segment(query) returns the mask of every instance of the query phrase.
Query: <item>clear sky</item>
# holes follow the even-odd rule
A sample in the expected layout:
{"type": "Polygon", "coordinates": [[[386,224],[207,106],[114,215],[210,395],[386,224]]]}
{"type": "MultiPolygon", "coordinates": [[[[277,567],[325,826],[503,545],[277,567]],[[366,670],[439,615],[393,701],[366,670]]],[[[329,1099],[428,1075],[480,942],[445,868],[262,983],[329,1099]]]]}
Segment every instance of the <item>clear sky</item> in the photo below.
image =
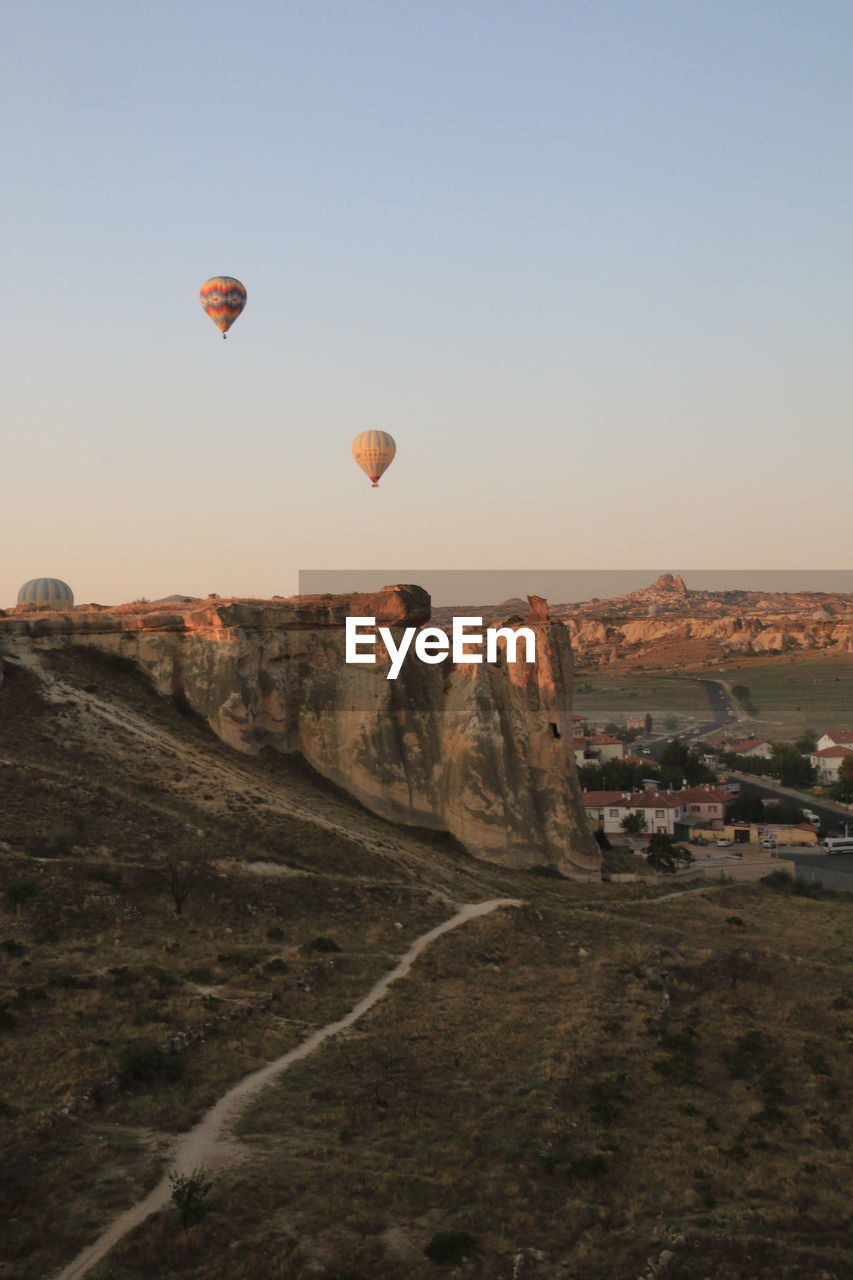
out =
{"type": "Polygon", "coordinates": [[[2,24],[3,395],[0,518],[0,606],[32,575],[62,576],[81,600],[115,601],[173,593],[289,594],[301,568],[356,568],[391,562],[447,568],[848,568],[853,540],[850,451],[853,317],[853,4],[848,0],[187,0],[6,0],[2,24]],[[248,288],[248,306],[224,343],[196,301],[200,282],[218,272],[238,276],[248,288]],[[391,431],[399,450],[376,492],[350,459],[351,437],[366,426],[391,431]]]}

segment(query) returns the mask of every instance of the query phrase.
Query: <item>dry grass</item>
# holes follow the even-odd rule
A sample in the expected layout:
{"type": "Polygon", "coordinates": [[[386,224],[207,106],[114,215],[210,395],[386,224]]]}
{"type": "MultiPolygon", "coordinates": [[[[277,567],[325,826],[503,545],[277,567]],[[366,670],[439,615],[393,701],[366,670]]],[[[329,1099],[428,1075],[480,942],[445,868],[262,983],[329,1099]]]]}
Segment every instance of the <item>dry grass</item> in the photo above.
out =
{"type": "Polygon", "coordinates": [[[422,1251],[437,1230],[469,1231],[480,1243],[473,1275],[510,1278],[517,1253],[530,1250],[527,1274],[592,1279],[641,1275],[647,1259],[668,1250],[667,1277],[797,1277],[849,1274],[851,1257],[840,1225],[847,1215],[849,1040],[853,1034],[848,901],[781,898],[768,889],[744,887],[609,912],[543,904],[481,920],[440,943],[361,1027],[294,1069],[261,1099],[239,1128],[251,1158],[217,1183],[217,1209],[185,1254],[174,1247],[171,1215],[152,1221],[116,1252],[130,1280],[141,1279],[156,1257],[169,1256],[172,1275],[202,1278],[214,1256],[222,1280],[351,1275],[392,1280],[436,1274],[422,1251]]]}
{"type": "Polygon", "coordinates": [[[525,897],[532,905],[479,920],[440,940],[356,1029],[288,1073],[243,1119],[244,1162],[216,1177],[210,1217],[184,1241],[172,1212],[156,1216],[121,1244],[110,1261],[113,1277],[238,1280],[420,1280],[438,1273],[523,1280],[641,1277],[651,1256],[667,1280],[840,1277],[852,1269],[838,1226],[845,1218],[849,1044],[853,1036],[850,905],[844,898],[797,898],[754,887],[727,887],[658,904],[647,886],[578,885],[471,863],[451,847],[397,832],[278,761],[239,761],[129,676],[71,656],[58,660],[65,678],[148,717],[163,738],[143,748],[131,732],[107,732],[78,706],[48,707],[21,671],[0,692],[0,882],[33,880],[39,893],[19,906],[0,904],[0,998],[13,1016],[2,1037],[2,1212],[13,1229],[0,1235],[1,1280],[38,1280],[71,1256],[157,1179],[171,1135],[183,1131],[234,1081],[348,1008],[424,929],[453,912],[446,898],[525,897]],[[205,865],[181,918],[144,865],[152,854],[198,855],[205,865]],[[178,1078],[135,1079],[121,1063],[128,1043],[189,1038],[178,1078]],[[441,1267],[422,1252],[439,1231],[468,1231],[479,1243],[470,1262],[441,1267]],[[117,1082],[57,1118],[62,1106],[115,1076],[117,1082]],[[280,865],[287,875],[252,873],[257,861],[280,865]],[[332,938],[341,951],[311,949],[317,937],[332,938]]]}

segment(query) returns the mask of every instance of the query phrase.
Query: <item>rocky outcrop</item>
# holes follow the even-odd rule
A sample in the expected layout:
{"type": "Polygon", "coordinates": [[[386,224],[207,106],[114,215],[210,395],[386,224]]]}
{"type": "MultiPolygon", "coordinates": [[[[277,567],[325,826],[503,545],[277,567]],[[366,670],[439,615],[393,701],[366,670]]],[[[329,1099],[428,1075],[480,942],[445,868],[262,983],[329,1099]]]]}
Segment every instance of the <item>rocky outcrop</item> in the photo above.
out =
{"type": "Polygon", "coordinates": [[[429,596],[417,586],[390,587],[372,596],[318,596],[268,601],[207,599],[180,606],[141,605],[88,613],[85,607],[63,615],[17,614],[0,620],[2,644],[42,648],[81,644],[134,660],[163,694],[179,694],[231,747],[252,753],[267,748],[300,755],[321,774],[348,791],[373,812],[394,821],[453,833],[473,855],[515,867],[549,866],[571,877],[599,878],[600,857],[585,820],[571,748],[571,650],[565,626],[548,620],[543,601],[525,623],[537,636],[536,663],[508,662],[504,643],[494,663],[427,665],[410,656],[395,681],[386,678],[390,659],[380,645],[375,666],[346,664],[343,627],[347,615],[374,617],[399,642],[403,627],[422,625],[430,616],[429,596]]]}

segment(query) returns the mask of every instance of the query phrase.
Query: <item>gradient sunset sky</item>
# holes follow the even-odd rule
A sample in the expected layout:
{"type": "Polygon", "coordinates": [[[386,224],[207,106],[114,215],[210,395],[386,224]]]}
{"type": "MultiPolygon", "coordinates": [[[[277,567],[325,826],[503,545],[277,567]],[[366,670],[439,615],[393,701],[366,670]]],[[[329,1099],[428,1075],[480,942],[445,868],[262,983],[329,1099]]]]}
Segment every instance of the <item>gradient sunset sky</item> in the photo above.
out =
{"type": "Polygon", "coordinates": [[[847,0],[307,0],[249,1],[9,0],[3,18],[3,441],[0,513],[0,607],[32,576],[64,577],[80,601],[110,602],[171,594],[290,594],[300,569],[361,568],[390,562],[449,568],[848,568],[853,537],[850,452],[853,316],[853,5],[847,0]],[[200,283],[218,272],[238,276],[248,288],[247,309],[224,343],[196,300],[200,283]],[[349,457],[352,436],[368,426],[392,432],[399,454],[376,492],[349,457]]]}

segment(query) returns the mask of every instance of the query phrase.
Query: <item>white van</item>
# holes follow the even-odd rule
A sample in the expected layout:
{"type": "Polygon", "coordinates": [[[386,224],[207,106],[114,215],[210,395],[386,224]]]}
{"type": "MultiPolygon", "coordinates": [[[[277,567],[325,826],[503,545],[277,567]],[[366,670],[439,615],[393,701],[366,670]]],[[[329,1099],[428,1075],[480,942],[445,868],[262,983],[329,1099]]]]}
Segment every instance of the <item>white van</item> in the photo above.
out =
{"type": "Polygon", "coordinates": [[[824,839],[822,846],[827,854],[853,854],[853,837],[837,837],[824,839]]]}
{"type": "Polygon", "coordinates": [[[816,813],[809,809],[804,809],[803,814],[805,819],[810,825],[817,826],[821,825],[820,819],[816,813]]]}

